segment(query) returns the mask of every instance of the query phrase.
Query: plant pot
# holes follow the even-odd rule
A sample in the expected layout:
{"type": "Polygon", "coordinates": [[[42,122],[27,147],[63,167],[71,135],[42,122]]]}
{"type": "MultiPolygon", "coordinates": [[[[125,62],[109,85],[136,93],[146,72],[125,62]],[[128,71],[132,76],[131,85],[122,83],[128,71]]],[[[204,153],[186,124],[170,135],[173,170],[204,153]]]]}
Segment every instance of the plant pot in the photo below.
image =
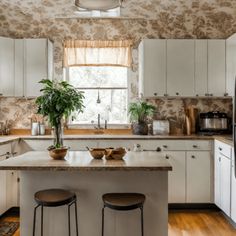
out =
{"type": "Polygon", "coordinates": [[[63,160],[65,157],[69,148],[67,147],[62,147],[60,148],[48,149],[50,157],[54,159],[55,160],[63,160]]]}
{"type": "Polygon", "coordinates": [[[132,130],[133,134],[138,135],[147,135],[148,133],[148,125],[145,123],[137,123],[132,125],[132,130]]]}

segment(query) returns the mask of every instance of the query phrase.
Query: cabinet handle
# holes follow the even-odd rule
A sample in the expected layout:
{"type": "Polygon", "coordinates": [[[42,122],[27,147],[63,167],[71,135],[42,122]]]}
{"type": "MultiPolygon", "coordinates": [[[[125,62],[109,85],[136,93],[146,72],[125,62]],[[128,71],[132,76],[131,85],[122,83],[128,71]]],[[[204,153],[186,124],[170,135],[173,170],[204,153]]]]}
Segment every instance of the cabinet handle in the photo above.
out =
{"type": "Polygon", "coordinates": [[[161,148],[159,147],[157,147],[156,151],[159,152],[161,152],[161,148]]]}
{"type": "Polygon", "coordinates": [[[222,148],[221,147],[217,148],[221,151],[222,151],[222,148]]]}
{"type": "Polygon", "coordinates": [[[190,157],[193,159],[197,158],[193,155],[190,157]]]}
{"type": "Polygon", "coordinates": [[[12,156],[17,155],[17,152],[12,152],[12,156]]]}
{"type": "Polygon", "coordinates": [[[169,96],[167,95],[169,94],[164,94],[165,97],[169,96]]]}
{"type": "Polygon", "coordinates": [[[210,96],[213,96],[213,94],[210,94],[210,96]]]}
{"type": "Polygon", "coordinates": [[[17,180],[18,184],[20,182],[20,178],[18,176],[17,180]]]}
{"type": "Polygon", "coordinates": [[[197,97],[200,95],[196,94],[196,98],[197,97]]]}
{"type": "Polygon", "coordinates": [[[205,96],[209,96],[209,94],[207,93],[205,93],[205,96]]]}
{"type": "Polygon", "coordinates": [[[167,145],[163,145],[163,148],[168,148],[168,146],[167,145]]]}
{"type": "Polygon", "coordinates": [[[221,157],[219,157],[219,162],[221,162],[221,157]]]}
{"type": "Polygon", "coordinates": [[[228,93],[224,93],[224,96],[228,96],[228,93]]]}
{"type": "Polygon", "coordinates": [[[167,154],[165,158],[168,159],[169,159],[169,156],[167,154]]]}
{"type": "Polygon", "coordinates": [[[154,95],[155,96],[157,96],[159,94],[155,92],[154,95]]]}
{"type": "Polygon", "coordinates": [[[198,148],[198,145],[193,145],[193,148],[198,148]]]}

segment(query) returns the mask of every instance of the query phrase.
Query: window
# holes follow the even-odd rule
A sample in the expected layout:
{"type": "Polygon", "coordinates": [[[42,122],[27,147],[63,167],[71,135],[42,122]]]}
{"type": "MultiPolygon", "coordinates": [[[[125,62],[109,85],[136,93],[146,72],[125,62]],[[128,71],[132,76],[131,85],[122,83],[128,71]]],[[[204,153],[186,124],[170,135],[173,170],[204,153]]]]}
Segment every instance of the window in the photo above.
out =
{"type": "Polygon", "coordinates": [[[70,124],[92,124],[97,123],[98,114],[100,114],[102,124],[107,120],[108,124],[127,124],[127,111],[128,89],[127,73],[128,71],[127,67],[109,66],[78,66],[76,67],[69,67],[67,72],[69,83],[84,92],[85,97],[84,102],[85,108],[83,113],[78,114],[75,112],[71,118],[70,124]]]}
{"type": "Polygon", "coordinates": [[[131,50],[132,40],[103,41],[78,40],[66,40],[64,43],[64,66],[66,69],[67,80],[75,87],[84,92],[85,97],[84,104],[85,106],[84,113],[78,114],[75,111],[70,120],[70,124],[92,124],[97,123],[98,115],[100,115],[101,121],[103,124],[106,120],[108,124],[127,124],[127,111],[128,89],[128,68],[131,67],[132,61],[131,50]]]}
{"type": "Polygon", "coordinates": [[[87,10],[82,8],[78,8],[78,9],[79,10],[74,13],[80,17],[95,17],[93,18],[100,17],[105,17],[103,18],[109,17],[107,18],[112,17],[119,17],[120,15],[120,7],[118,7],[116,8],[104,11],[98,10],[87,10]]]}

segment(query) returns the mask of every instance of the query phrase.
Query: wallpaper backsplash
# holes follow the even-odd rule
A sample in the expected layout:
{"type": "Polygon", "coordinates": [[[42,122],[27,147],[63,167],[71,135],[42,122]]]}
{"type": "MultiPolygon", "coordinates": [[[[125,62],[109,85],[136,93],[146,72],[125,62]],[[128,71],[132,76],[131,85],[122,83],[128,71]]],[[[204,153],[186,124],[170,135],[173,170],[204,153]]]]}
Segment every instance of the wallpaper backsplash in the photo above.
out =
{"type": "MultiPolygon", "coordinates": [[[[194,98],[180,98],[172,99],[165,98],[163,99],[149,99],[148,102],[152,103],[157,108],[153,119],[167,119],[178,122],[183,122],[185,113],[184,111],[186,107],[191,106],[198,108],[199,112],[218,111],[227,113],[229,117],[232,117],[232,98],[226,99],[210,98],[212,99],[200,98],[196,99],[194,98]]],[[[35,106],[34,99],[16,98],[0,98],[0,122],[8,121],[11,127],[15,129],[26,129],[30,128],[30,116],[37,111],[37,107],[35,106]]]]}
{"type": "MultiPolygon", "coordinates": [[[[137,48],[140,41],[145,38],[159,38],[174,39],[189,38],[200,39],[207,38],[211,39],[215,38],[224,39],[236,32],[236,1],[228,0],[162,0],[130,0],[124,1],[124,8],[121,9],[122,18],[118,19],[80,19],[74,14],[75,10],[74,1],[60,0],[56,1],[52,0],[38,0],[34,1],[30,0],[0,0],[0,36],[16,38],[50,38],[54,43],[54,77],[60,80],[63,76],[62,62],[63,54],[63,49],[62,44],[65,39],[90,39],[101,40],[124,39],[133,39],[134,43],[133,52],[133,65],[129,75],[130,91],[129,95],[131,100],[137,97],[138,93],[138,53],[137,48]]],[[[8,118],[11,122],[13,128],[29,128],[29,120],[28,118],[35,109],[34,101],[30,100],[14,98],[0,98],[0,120],[4,120],[8,118]]],[[[167,117],[172,116],[176,118],[182,115],[183,100],[166,100],[158,99],[152,102],[157,103],[158,111],[162,117],[167,117]]],[[[187,102],[195,103],[204,110],[212,110],[222,106],[229,113],[231,113],[231,105],[229,100],[195,100],[183,99],[187,102]]]]}

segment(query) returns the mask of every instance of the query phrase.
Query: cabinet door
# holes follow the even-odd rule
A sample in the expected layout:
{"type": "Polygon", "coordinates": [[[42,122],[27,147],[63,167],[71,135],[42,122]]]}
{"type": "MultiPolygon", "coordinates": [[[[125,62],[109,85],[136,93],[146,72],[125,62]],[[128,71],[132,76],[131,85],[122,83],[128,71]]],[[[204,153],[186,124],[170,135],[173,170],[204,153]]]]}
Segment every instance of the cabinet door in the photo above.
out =
{"type": "Polygon", "coordinates": [[[15,39],[15,56],[14,54],[15,61],[14,65],[15,69],[15,74],[14,85],[15,83],[14,90],[15,96],[23,96],[24,94],[24,39],[15,39]]]}
{"type": "Polygon", "coordinates": [[[7,171],[6,176],[7,188],[7,209],[9,209],[13,207],[18,207],[19,205],[19,189],[18,176],[18,172],[16,171],[7,171]]]}
{"type": "Polygon", "coordinates": [[[201,96],[205,96],[208,92],[208,81],[207,76],[208,72],[207,65],[207,40],[195,40],[195,95],[201,96]]]}
{"type": "Polygon", "coordinates": [[[14,40],[9,38],[0,37],[0,85],[1,83],[0,89],[0,93],[4,95],[5,96],[14,96],[14,40]]]}
{"type": "Polygon", "coordinates": [[[164,152],[166,156],[166,157],[174,169],[168,173],[168,191],[169,193],[168,198],[168,202],[171,203],[185,203],[186,199],[186,192],[185,188],[186,180],[185,176],[186,172],[186,156],[185,152],[178,151],[174,152],[164,152]]]}
{"type": "Polygon", "coordinates": [[[236,172],[234,152],[231,153],[233,153],[232,156],[232,165],[231,172],[232,170],[231,175],[231,187],[232,185],[231,194],[231,218],[236,224],[236,172]]]}
{"type": "Polygon", "coordinates": [[[227,95],[232,96],[234,96],[234,86],[236,75],[236,34],[233,35],[233,36],[226,40],[226,91],[227,95]]]}
{"type": "Polygon", "coordinates": [[[31,97],[35,97],[40,95],[40,89],[42,88],[41,84],[38,83],[40,80],[45,79],[48,77],[48,61],[47,44],[47,40],[45,39],[26,39],[24,43],[25,43],[25,64],[24,68],[25,74],[25,96],[31,97]]]}
{"type": "Polygon", "coordinates": [[[230,203],[231,187],[230,189],[231,183],[231,160],[228,158],[222,155],[221,157],[221,161],[220,166],[221,164],[220,171],[221,175],[220,176],[221,197],[221,208],[229,217],[230,215],[230,203]]]}
{"type": "Polygon", "coordinates": [[[211,153],[206,151],[201,151],[199,152],[187,152],[187,175],[186,180],[187,178],[186,191],[187,203],[210,203],[211,201],[211,153]]]}
{"type": "MultiPolygon", "coordinates": [[[[0,171],[0,215],[2,215],[7,209],[7,203],[6,186],[6,171],[0,171]]],[[[5,155],[4,157],[3,155],[1,158],[0,156],[0,161],[2,161],[6,159],[5,155]]]]}
{"type": "Polygon", "coordinates": [[[171,96],[194,96],[194,40],[167,40],[167,94],[171,96]]]}
{"type": "Polygon", "coordinates": [[[225,40],[208,40],[208,93],[214,96],[224,96],[226,89],[226,65],[225,44],[225,40]]]}
{"type": "Polygon", "coordinates": [[[140,95],[143,95],[144,97],[163,96],[166,92],[166,40],[152,39],[146,39],[142,41],[139,47],[139,76],[140,74],[139,83],[140,95]]]}
{"type": "Polygon", "coordinates": [[[220,208],[221,208],[221,180],[221,156],[218,150],[219,149],[215,149],[214,160],[214,187],[215,187],[214,191],[215,195],[214,193],[215,204],[220,208]]]}

